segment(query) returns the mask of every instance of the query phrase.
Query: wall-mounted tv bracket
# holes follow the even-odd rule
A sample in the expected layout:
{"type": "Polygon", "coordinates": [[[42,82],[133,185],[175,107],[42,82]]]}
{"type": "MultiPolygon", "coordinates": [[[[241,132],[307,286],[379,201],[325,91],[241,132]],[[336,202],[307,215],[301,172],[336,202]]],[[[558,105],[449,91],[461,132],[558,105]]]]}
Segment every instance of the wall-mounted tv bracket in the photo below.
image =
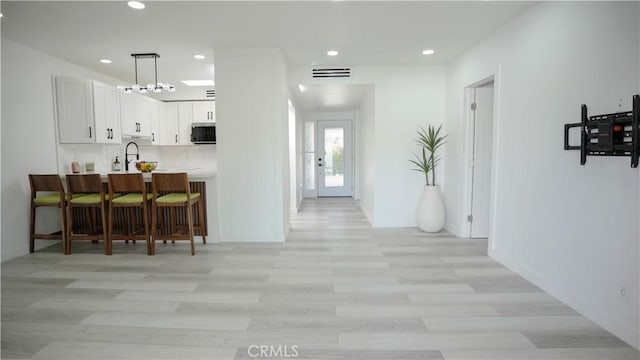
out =
{"type": "Polygon", "coordinates": [[[564,133],[564,150],[580,150],[580,162],[583,166],[586,162],[587,156],[631,156],[631,168],[637,168],[640,156],[640,95],[633,95],[633,107],[631,111],[600,115],[596,115],[588,117],[587,112],[587,106],[583,104],[581,108],[581,123],[565,124],[564,133]],[[581,129],[581,138],[579,146],[569,144],[569,130],[576,127],[581,129]]]}

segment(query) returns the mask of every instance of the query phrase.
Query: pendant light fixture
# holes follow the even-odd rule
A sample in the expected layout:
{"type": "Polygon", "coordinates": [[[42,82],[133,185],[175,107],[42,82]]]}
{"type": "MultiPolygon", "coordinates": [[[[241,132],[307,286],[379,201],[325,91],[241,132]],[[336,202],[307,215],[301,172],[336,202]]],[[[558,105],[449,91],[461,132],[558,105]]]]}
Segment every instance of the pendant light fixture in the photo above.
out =
{"type": "Polygon", "coordinates": [[[157,80],[157,60],[160,56],[155,53],[139,53],[130,55],[134,57],[135,71],[135,83],[131,85],[118,85],[117,89],[124,93],[130,93],[134,92],[145,93],[148,91],[158,93],[163,91],[175,92],[175,86],[171,85],[167,83],[159,83],[157,80]],[[146,86],[142,86],[138,84],[138,59],[147,59],[152,57],[154,60],[155,76],[153,84],[147,84],[146,86]]]}

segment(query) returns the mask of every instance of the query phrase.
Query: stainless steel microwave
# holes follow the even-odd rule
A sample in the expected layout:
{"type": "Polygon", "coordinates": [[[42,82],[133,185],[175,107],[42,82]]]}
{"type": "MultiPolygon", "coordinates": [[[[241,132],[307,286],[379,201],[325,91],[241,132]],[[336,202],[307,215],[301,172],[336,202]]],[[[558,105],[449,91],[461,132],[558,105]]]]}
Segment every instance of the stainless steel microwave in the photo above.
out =
{"type": "Polygon", "coordinates": [[[191,136],[191,142],[195,144],[216,144],[216,123],[192,123],[191,136]]]}

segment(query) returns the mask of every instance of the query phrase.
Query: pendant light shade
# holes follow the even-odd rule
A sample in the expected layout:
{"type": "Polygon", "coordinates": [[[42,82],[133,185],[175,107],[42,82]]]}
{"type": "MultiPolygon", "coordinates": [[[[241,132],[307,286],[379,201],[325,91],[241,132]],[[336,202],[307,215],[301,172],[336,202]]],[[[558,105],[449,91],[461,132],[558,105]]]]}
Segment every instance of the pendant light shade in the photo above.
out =
{"type": "Polygon", "coordinates": [[[155,53],[139,53],[130,55],[134,57],[135,71],[135,83],[131,85],[118,85],[117,89],[124,93],[130,93],[134,92],[145,93],[148,91],[158,93],[164,91],[175,92],[175,86],[171,85],[167,83],[161,83],[157,81],[157,60],[160,56],[155,53]],[[155,82],[142,86],[138,84],[138,59],[149,59],[154,58],[154,78],[155,82]]]}

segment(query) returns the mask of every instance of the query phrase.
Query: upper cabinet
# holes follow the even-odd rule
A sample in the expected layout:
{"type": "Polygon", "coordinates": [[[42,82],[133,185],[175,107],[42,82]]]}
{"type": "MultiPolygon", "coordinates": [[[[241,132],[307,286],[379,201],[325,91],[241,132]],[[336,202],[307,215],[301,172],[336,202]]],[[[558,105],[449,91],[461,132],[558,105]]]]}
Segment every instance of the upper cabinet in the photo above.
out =
{"type": "Polygon", "coordinates": [[[59,76],[55,78],[55,94],[59,139],[59,143],[94,143],[117,144],[122,143],[122,136],[143,137],[151,140],[152,145],[191,145],[191,123],[215,122],[215,101],[195,101],[163,102],[138,94],[122,94],[114,87],[93,80],[59,76]]]}
{"type": "Polygon", "coordinates": [[[164,120],[162,123],[162,130],[161,139],[159,145],[192,145],[191,138],[191,127],[193,115],[193,109],[192,102],[181,102],[168,102],[164,103],[164,120]]]}
{"type": "Polygon", "coordinates": [[[137,95],[131,94],[120,94],[120,107],[122,130],[122,135],[135,135],[137,132],[137,126],[135,118],[134,104],[135,96],[137,95]]]}
{"type": "Polygon", "coordinates": [[[94,81],[93,82],[93,90],[94,112],[96,142],[101,143],[110,143],[117,144],[121,143],[121,130],[120,107],[120,100],[119,93],[114,87],[94,81]]]}
{"type": "Polygon", "coordinates": [[[150,111],[150,119],[151,141],[152,145],[161,145],[161,138],[162,126],[165,122],[165,112],[164,103],[157,101],[156,103],[155,101],[151,104],[150,111]]]}
{"type": "Polygon", "coordinates": [[[60,143],[120,143],[120,120],[118,108],[118,94],[116,88],[90,80],[59,76],[55,78],[56,97],[56,108],[60,143]]]}
{"type": "Polygon", "coordinates": [[[193,101],[193,122],[216,122],[215,115],[215,101],[193,101]]]}
{"type": "Polygon", "coordinates": [[[163,125],[163,130],[161,134],[161,145],[179,145],[179,139],[178,102],[168,102],[164,104],[165,112],[165,121],[163,125]]]}
{"type": "MultiPolygon", "coordinates": [[[[153,103],[154,104],[158,102],[156,100],[137,94],[121,94],[121,106],[122,128],[122,134],[126,136],[143,137],[151,137],[151,116],[152,112],[151,108],[153,103]]],[[[158,112],[155,113],[157,117],[158,112]]]]}
{"type": "Polygon", "coordinates": [[[192,145],[191,140],[191,127],[193,116],[193,111],[194,111],[192,102],[178,102],[178,122],[179,126],[178,137],[178,145],[192,145]]]}

